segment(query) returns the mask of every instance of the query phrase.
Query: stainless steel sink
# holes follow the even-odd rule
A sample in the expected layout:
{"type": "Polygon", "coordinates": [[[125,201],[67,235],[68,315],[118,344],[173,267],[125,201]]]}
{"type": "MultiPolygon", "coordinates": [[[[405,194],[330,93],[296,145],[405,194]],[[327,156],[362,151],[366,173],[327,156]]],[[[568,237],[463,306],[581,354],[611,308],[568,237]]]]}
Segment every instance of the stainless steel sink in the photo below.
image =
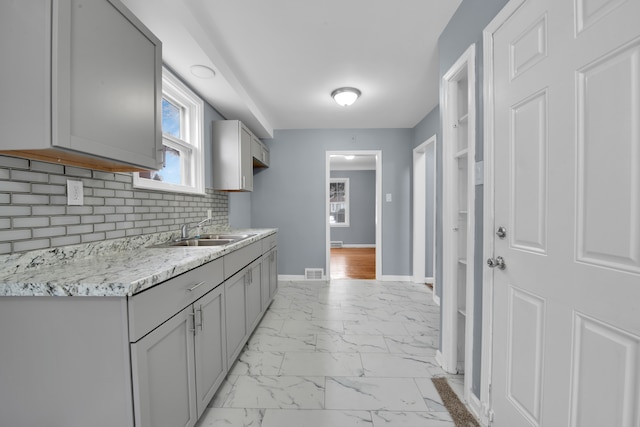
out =
{"type": "Polygon", "coordinates": [[[228,240],[236,241],[245,239],[254,236],[254,234],[204,234],[199,237],[199,239],[203,239],[228,240]]]}
{"type": "Polygon", "coordinates": [[[205,234],[198,237],[166,242],[161,244],[150,246],[156,248],[179,247],[202,247],[223,246],[240,241],[255,235],[253,234],[205,234]]]}

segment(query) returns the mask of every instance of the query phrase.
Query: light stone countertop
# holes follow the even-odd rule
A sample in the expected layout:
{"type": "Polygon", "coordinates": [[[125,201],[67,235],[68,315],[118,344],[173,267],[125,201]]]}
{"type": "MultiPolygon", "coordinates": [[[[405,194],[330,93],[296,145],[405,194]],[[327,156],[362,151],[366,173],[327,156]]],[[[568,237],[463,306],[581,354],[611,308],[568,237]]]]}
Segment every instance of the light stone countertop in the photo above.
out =
{"type": "MultiPolygon", "coordinates": [[[[0,257],[0,297],[21,296],[99,296],[120,297],[133,295],[176,276],[277,232],[277,229],[242,229],[223,232],[238,234],[256,234],[251,237],[223,247],[170,247],[154,248],[149,246],[165,242],[175,237],[175,233],[164,233],[79,245],[9,255],[0,257]]],[[[218,232],[221,230],[208,230],[204,228],[206,232],[218,232]]]]}

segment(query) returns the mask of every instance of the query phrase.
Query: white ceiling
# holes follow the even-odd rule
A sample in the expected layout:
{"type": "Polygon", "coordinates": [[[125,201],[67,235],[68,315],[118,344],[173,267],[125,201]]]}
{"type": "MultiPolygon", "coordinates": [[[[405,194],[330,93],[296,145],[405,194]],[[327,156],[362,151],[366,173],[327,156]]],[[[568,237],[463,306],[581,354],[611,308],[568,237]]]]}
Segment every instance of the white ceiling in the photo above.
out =
{"type": "Polygon", "coordinates": [[[355,155],[346,157],[343,155],[331,155],[330,162],[330,170],[350,171],[357,170],[376,170],[376,155],[355,155]]]}
{"type": "Polygon", "coordinates": [[[195,0],[122,0],[162,40],[164,62],[181,76],[227,119],[241,119],[261,138],[272,137],[274,129],[356,128],[413,128],[438,102],[437,39],[462,0],[195,0]],[[341,86],[354,86],[361,90],[362,97],[351,107],[340,107],[330,97],[331,91],[341,86]],[[193,64],[207,65],[217,72],[216,78],[205,80],[194,77],[189,70],[193,64]]]}

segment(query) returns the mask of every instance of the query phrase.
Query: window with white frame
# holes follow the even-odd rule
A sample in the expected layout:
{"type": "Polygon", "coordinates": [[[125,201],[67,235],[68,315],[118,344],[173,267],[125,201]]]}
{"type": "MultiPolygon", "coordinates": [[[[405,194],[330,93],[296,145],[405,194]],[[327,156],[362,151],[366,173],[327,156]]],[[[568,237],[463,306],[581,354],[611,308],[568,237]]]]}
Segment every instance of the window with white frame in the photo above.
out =
{"type": "Polygon", "coordinates": [[[162,170],[134,173],[134,187],[167,191],[187,193],[204,194],[204,160],[203,127],[204,102],[200,98],[169,71],[163,67],[162,90],[162,134],[164,163],[162,170]]]}
{"type": "Polygon", "coordinates": [[[329,210],[330,226],[349,226],[349,178],[331,178],[329,186],[329,210]]]}

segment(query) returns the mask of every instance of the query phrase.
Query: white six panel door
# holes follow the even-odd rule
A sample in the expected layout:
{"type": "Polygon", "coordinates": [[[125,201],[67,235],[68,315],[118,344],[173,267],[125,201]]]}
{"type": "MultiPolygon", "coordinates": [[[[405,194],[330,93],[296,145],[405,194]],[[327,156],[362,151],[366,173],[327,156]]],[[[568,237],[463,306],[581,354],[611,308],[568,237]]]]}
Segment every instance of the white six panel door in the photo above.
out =
{"type": "Polygon", "coordinates": [[[503,225],[508,232],[503,240],[495,236],[495,255],[504,257],[506,270],[494,270],[492,403],[495,426],[640,427],[640,0],[526,0],[493,35],[494,105],[495,229],[503,225]]]}

